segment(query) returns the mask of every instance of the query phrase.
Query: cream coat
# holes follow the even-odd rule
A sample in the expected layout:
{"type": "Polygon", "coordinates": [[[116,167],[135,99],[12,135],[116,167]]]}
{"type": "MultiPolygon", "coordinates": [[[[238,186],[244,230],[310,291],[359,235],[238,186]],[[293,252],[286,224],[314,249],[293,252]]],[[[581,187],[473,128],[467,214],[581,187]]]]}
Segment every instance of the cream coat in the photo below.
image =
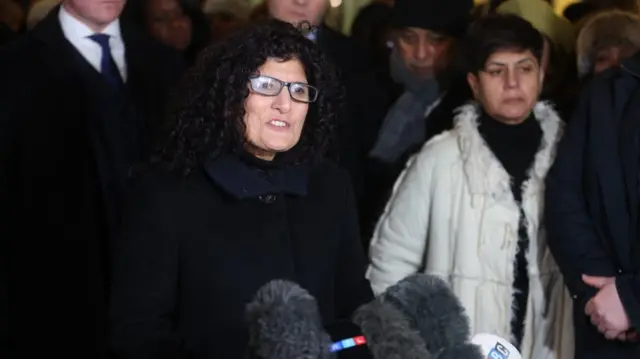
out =
{"type": "MultiPolygon", "coordinates": [[[[471,320],[472,333],[491,333],[510,339],[515,256],[517,251],[519,210],[510,188],[510,177],[483,140],[477,129],[478,108],[474,105],[465,105],[458,110],[454,129],[432,139],[409,162],[406,169],[397,181],[391,198],[377,226],[370,250],[372,263],[367,273],[375,292],[379,293],[408,275],[421,271],[428,274],[439,275],[449,282],[453,290],[462,302],[471,320]]],[[[546,237],[542,226],[544,190],[544,178],[555,156],[556,146],[562,131],[562,123],[553,109],[547,103],[538,103],[533,111],[543,130],[542,144],[529,171],[529,178],[523,185],[523,206],[530,243],[528,254],[530,285],[522,350],[523,359],[573,359],[572,303],[558,268],[546,244],[546,237]]]]}

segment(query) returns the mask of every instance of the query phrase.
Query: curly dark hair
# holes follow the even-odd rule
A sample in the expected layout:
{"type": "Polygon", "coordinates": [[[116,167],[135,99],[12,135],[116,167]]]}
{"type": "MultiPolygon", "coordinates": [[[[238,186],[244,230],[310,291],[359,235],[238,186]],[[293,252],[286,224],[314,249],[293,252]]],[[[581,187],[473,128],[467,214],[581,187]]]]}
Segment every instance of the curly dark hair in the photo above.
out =
{"type": "Polygon", "coordinates": [[[249,93],[248,81],[268,59],[273,58],[283,61],[297,59],[303,64],[308,82],[320,91],[316,101],[310,104],[300,140],[294,148],[286,153],[286,165],[306,163],[316,163],[332,153],[334,131],[343,106],[344,91],[339,84],[337,72],[317,46],[303,35],[304,26],[297,28],[290,24],[275,19],[243,29],[220,43],[210,45],[200,55],[195,64],[184,77],[169,112],[168,132],[151,161],[152,166],[185,175],[202,166],[206,160],[222,154],[240,152],[245,143],[244,105],[249,93]]]}

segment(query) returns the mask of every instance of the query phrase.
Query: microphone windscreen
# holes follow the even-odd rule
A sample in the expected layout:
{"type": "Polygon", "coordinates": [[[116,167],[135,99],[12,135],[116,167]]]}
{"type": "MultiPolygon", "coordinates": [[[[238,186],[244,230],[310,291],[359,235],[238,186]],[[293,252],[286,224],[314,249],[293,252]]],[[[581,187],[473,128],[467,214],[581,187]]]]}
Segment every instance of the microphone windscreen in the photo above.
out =
{"type": "Polygon", "coordinates": [[[396,306],[408,319],[421,335],[429,351],[435,353],[446,348],[452,348],[467,342],[470,336],[470,325],[469,320],[461,303],[445,281],[436,276],[421,274],[414,274],[402,280],[382,294],[383,300],[396,306]]]}
{"type": "Polygon", "coordinates": [[[350,321],[340,321],[327,326],[325,329],[331,338],[332,340],[331,351],[336,355],[337,359],[370,359],[374,358],[370,352],[367,340],[359,326],[350,321]]]}
{"type": "Polygon", "coordinates": [[[471,340],[471,342],[480,348],[483,358],[494,359],[522,359],[520,352],[507,340],[496,335],[490,334],[482,333],[474,336],[471,340]]]}
{"type": "Polygon", "coordinates": [[[362,306],[354,313],[353,321],[360,327],[366,338],[374,358],[379,359],[430,359],[433,357],[428,350],[418,331],[413,328],[403,313],[393,306],[377,299],[362,306]]]}
{"type": "Polygon", "coordinates": [[[252,302],[247,305],[245,315],[249,330],[249,341],[247,349],[250,357],[265,359],[322,359],[335,357],[328,351],[331,344],[329,336],[324,331],[321,317],[316,300],[305,290],[296,284],[285,280],[272,280],[259,289],[252,302]]]}
{"type": "Polygon", "coordinates": [[[435,359],[484,359],[487,357],[482,354],[480,349],[477,345],[469,343],[465,343],[451,348],[447,348],[439,352],[435,359]]]}

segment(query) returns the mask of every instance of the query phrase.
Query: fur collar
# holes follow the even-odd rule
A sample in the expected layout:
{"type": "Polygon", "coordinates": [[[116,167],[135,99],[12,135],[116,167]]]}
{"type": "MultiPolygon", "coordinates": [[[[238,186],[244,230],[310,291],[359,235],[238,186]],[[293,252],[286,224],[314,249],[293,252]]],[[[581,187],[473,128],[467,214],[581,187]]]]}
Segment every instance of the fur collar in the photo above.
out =
{"type": "MultiPolygon", "coordinates": [[[[478,104],[467,104],[457,109],[454,121],[454,131],[457,135],[458,143],[462,157],[465,175],[472,195],[488,194],[497,200],[512,198],[510,184],[511,178],[485,142],[478,130],[478,121],[481,111],[478,104]]],[[[556,146],[561,136],[563,123],[551,105],[546,102],[538,102],[533,109],[534,116],[540,124],[543,134],[541,144],[532,166],[529,170],[529,179],[523,183],[523,200],[538,193],[541,189],[546,174],[555,157],[556,146]]]]}

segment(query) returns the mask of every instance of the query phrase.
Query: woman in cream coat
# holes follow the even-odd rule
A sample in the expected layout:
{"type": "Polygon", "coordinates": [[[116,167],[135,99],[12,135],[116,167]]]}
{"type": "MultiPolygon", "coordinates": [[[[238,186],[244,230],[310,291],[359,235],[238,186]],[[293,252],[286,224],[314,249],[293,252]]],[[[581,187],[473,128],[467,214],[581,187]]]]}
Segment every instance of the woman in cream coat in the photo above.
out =
{"type": "Polygon", "coordinates": [[[496,15],[483,18],[470,29],[465,46],[465,60],[469,61],[467,78],[478,104],[465,105],[457,111],[453,129],[434,138],[411,160],[395,186],[393,194],[377,226],[370,250],[371,264],[367,275],[378,294],[408,275],[418,272],[439,275],[447,280],[470,316],[473,333],[492,333],[509,339],[521,351],[523,359],[573,359],[574,344],[571,317],[571,302],[560,273],[548,249],[542,225],[544,178],[554,158],[556,146],[562,131],[562,122],[549,103],[537,102],[543,78],[540,63],[543,44],[542,36],[526,21],[511,15],[496,15]]]}

